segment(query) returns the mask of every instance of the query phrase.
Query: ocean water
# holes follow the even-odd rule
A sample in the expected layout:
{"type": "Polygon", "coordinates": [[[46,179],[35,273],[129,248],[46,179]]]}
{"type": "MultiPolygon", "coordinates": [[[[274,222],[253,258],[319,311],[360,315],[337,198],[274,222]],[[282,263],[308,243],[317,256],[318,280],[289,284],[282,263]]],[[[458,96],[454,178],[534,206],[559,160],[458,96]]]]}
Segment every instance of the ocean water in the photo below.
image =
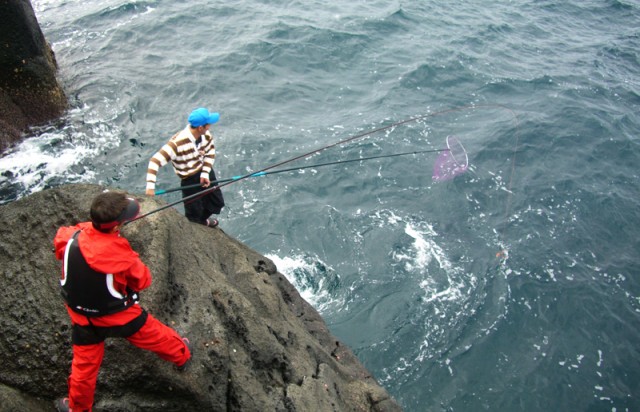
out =
{"type": "MultiPolygon", "coordinates": [[[[221,121],[213,127],[218,153],[215,168],[220,179],[250,173],[359,135],[364,136],[285,164],[291,167],[413,151],[444,149],[446,136],[456,136],[465,146],[470,164],[467,172],[448,181],[433,181],[432,173],[438,152],[341,164],[242,180],[223,188],[228,206],[219,217],[224,231],[273,259],[306,299],[320,311],[333,333],[348,345],[406,411],[640,411],[640,244],[637,233],[640,222],[640,4],[637,0],[389,1],[232,1],[31,0],[43,31],[53,48],[72,107],[63,119],[32,130],[24,141],[0,157],[0,202],[7,203],[33,192],[70,182],[102,183],[142,194],[148,158],[174,133],[185,126],[188,112],[201,105],[221,113],[221,121]]],[[[159,188],[173,188],[179,182],[168,166],[159,173],[159,188]]]]}

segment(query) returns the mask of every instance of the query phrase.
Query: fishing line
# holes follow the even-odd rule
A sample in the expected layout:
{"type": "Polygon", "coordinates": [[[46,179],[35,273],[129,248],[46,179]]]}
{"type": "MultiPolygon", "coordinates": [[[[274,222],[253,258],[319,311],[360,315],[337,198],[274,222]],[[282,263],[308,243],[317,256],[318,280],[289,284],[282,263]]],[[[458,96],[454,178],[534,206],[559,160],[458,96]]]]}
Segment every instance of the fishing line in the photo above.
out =
{"type": "MultiPolygon", "coordinates": [[[[508,223],[511,212],[511,206],[513,194],[512,188],[513,180],[515,174],[516,156],[519,144],[520,134],[519,121],[515,112],[509,108],[503,106],[499,106],[503,109],[510,113],[513,117],[515,128],[515,140],[512,155],[511,164],[511,168],[509,176],[509,180],[507,186],[507,198],[505,208],[505,213],[503,225],[503,229],[501,233],[501,237],[504,244],[506,245],[506,239],[508,223]]],[[[508,250],[505,248],[496,253],[496,258],[506,261],[508,257],[508,250]]]]}

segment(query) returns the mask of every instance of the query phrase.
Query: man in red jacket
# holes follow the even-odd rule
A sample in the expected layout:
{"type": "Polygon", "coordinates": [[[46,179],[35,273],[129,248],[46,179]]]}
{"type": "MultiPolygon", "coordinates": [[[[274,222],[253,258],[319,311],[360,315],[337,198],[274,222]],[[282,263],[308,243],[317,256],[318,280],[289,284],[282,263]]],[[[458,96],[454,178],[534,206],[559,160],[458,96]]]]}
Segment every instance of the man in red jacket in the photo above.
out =
{"type": "Polygon", "coordinates": [[[139,203],[118,192],[103,192],[94,199],[90,211],[91,221],[59,229],[54,239],[56,258],[63,261],[61,284],[63,297],[72,323],[73,358],[68,382],[69,390],[68,397],[57,402],[58,409],[64,411],[91,411],[98,372],[104,355],[104,339],[111,337],[125,338],[135,346],[154,352],[161,358],[173,363],[182,371],[192,358],[187,339],[183,339],[171,328],[165,325],[146,312],[138,303],[138,292],[150,286],[152,281],[150,270],[140,259],[129,243],[119,232],[124,223],[136,217],[139,212],[139,203]]]}

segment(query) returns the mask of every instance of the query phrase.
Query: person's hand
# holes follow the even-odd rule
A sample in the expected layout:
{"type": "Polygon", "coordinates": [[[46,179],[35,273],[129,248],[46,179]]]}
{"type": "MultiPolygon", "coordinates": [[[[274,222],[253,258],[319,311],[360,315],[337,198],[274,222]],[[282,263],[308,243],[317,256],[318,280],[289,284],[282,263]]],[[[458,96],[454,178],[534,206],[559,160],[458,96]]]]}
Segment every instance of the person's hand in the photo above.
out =
{"type": "Polygon", "coordinates": [[[209,187],[210,183],[209,179],[204,177],[201,177],[200,182],[202,187],[209,187]]]}
{"type": "Polygon", "coordinates": [[[155,190],[153,189],[146,189],[146,190],[145,194],[149,196],[155,196],[155,190]]]}

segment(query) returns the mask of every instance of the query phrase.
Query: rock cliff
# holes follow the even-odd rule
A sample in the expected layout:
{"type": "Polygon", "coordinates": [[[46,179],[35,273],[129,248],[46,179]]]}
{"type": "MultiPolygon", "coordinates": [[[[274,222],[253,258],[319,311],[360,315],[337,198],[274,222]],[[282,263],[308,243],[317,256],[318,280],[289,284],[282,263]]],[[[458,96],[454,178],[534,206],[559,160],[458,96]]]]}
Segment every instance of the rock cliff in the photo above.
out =
{"type": "Polygon", "coordinates": [[[0,26],[0,153],[20,138],[22,133],[30,126],[38,125],[57,118],[63,113],[67,106],[67,99],[56,78],[57,67],[54,55],[43,35],[29,0],[0,0],[0,15],[2,19],[0,26]]]}
{"type": "MultiPolygon", "coordinates": [[[[154,274],[154,284],[141,294],[141,305],[158,318],[188,336],[195,345],[193,363],[187,373],[177,373],[170,364],[119,339],[109,340],[98,381],[95,411],[399,411],[400,407],[375,380],[348,348],[332,335],[322,319],[268,259],[219,230],[190,223],[174,209],[168,209],[127,225],[123,232],[154,274]]],[[[71,361],[70,324],[59,293],[60,265],[52,253],[52,239],[58,227],[88,220],[88,208],[94,196],[105,188],[93,185],[70,185],[44,191],[0,207],[0,331],[0,411],[53,411],[52,399],[66,395],[66,381],[71,361]]],[[[142,213],[152,210],[165,203],[154,198],[141,198],[142,213]]]]}

